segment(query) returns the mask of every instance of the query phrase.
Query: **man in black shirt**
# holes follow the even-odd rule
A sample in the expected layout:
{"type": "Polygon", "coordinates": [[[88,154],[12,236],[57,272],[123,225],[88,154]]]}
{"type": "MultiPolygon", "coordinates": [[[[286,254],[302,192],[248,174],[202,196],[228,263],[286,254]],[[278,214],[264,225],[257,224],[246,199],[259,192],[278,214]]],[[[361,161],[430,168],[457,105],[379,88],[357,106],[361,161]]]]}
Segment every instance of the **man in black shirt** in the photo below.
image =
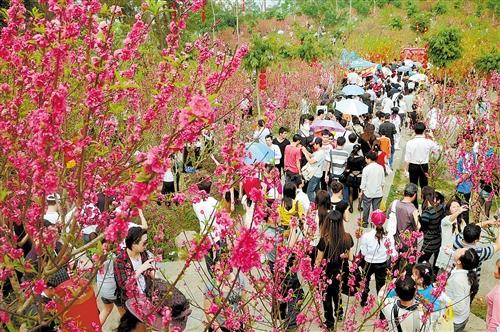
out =
{"type": "Polygon", "coordinates": [[[389,138],[391,142],[391,154],[389,159],[389,163],[392,167],[394,153],[395,151],[394,136],[396,135],[397,131],[395,125],[391,122],[390,121],[390,114],[385,114],[384,118],[384,122],[379,126],[379,135],[383,135],[389,138]]]}
{"type": "Polygon", "coordinates": [[[290,141],[286,138],[288,134],[288,130],[284,127],[280,127],[279,130],[278,135],[277,137],[273,139],[273,144],[277,145],[279,148],[281,152],[282,158],[280,159],[280,163],[276,166],[280,173],[280,177],[283,173],[284,167],[284,163],[285,147],[290,144],[290,141]]]}

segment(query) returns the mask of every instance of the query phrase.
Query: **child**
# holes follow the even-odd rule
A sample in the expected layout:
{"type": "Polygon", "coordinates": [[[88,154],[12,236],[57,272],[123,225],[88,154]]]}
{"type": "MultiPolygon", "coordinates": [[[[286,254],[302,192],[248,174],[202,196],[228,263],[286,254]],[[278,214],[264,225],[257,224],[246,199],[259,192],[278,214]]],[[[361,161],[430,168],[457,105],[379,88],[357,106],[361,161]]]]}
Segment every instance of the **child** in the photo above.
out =
{"type": "Polygon", "coordinates": [[[455,251],[454,255],[455,263],[455,267],[451,272],[446,285],[446,293],[452,302],[453,306],[454,316],[453,320],[455,332],[459,332],[464,331],[466,325],[469,319],[470,313],[471,293],[473,294],[477,293],[479,286],[476,272],[475,271],[479,264],[479,256],[474,248],[460,248],[455,251]]]}

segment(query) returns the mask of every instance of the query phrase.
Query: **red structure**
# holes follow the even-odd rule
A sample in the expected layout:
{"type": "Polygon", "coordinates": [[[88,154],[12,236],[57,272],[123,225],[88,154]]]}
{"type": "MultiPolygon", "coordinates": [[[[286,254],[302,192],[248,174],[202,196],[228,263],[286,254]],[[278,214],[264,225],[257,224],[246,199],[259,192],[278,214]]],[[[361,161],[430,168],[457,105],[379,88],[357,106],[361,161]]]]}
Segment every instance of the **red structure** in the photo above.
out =
{"type": "Polygon", "coordinates": [[[428,58],[427,53],[427,49],[425,48],[405,48],[401,51],[400,55],[400,59],[403,60],[408,59],[413,61],[420,62],[423,66],[425,69],[427,66],[428,58]]]}

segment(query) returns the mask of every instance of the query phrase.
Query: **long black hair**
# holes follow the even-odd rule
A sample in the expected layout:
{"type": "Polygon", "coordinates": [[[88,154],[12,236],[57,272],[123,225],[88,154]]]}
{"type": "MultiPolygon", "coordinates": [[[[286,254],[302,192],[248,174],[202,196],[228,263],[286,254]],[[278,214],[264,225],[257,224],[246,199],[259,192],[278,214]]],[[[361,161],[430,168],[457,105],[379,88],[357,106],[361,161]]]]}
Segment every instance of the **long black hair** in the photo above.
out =
{"type": "Polygon", "coordinates": [[[125,314],[120,318],[119,324],[115,331],[116,332],[126,332],[133,331],[141,321],[128,310],[126,310],[125,314]]]}
{"type": "Polygon", "coordinates": [[[328,212],[331,208],[331,199],[329,193],[325,190],[319,190],[316,195],[315,200],[316,205],[318,213],[318,224],[320,228],[324,222],[328,214],[328,212]]]}
{"type": "Polygon", "coordinates": [[[289,181],[285,183],[283,190],[283,197],[282,202],[284,205],[285,209],[289,211],[293,208],[293,201],[295,200],[296,196],[297,187],[294,182],[289,181]]]}
{"type": "Polygon", "coordinates": [[[479,256],[474,248],[468,248],[464,253],[459,259],[463,269],[468,271],[467,275],[470,286],[471,286],[470,295],[471,302],[477,293],[479,289],[479,281],[475,270],[479,265],[479,256]]]}

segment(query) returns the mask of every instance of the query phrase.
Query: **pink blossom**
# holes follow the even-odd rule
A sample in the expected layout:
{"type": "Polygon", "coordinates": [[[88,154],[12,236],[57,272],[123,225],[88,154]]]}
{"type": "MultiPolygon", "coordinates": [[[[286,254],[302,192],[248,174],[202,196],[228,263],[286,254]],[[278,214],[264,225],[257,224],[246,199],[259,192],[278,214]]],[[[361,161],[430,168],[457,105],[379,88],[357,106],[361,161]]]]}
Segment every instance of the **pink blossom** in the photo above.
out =
{"type": "Polygon", "coordinates": [[[230,259],[231,265],[235,268],[240,268],[242,272],[249,272],[252,268],[261,266],[260,257],[257,246],[257,240],[253,234],[253,230],[249,229],[243,229],[232,251],[232,255],[230,259]]]}
{"type": "Polygon", "coordinates": [[[33,285],[33,292],[38,295],[40,295],[47,287],[45,283],[42,279],[40,279],[36,281],[35,282],[33,285]]]}

